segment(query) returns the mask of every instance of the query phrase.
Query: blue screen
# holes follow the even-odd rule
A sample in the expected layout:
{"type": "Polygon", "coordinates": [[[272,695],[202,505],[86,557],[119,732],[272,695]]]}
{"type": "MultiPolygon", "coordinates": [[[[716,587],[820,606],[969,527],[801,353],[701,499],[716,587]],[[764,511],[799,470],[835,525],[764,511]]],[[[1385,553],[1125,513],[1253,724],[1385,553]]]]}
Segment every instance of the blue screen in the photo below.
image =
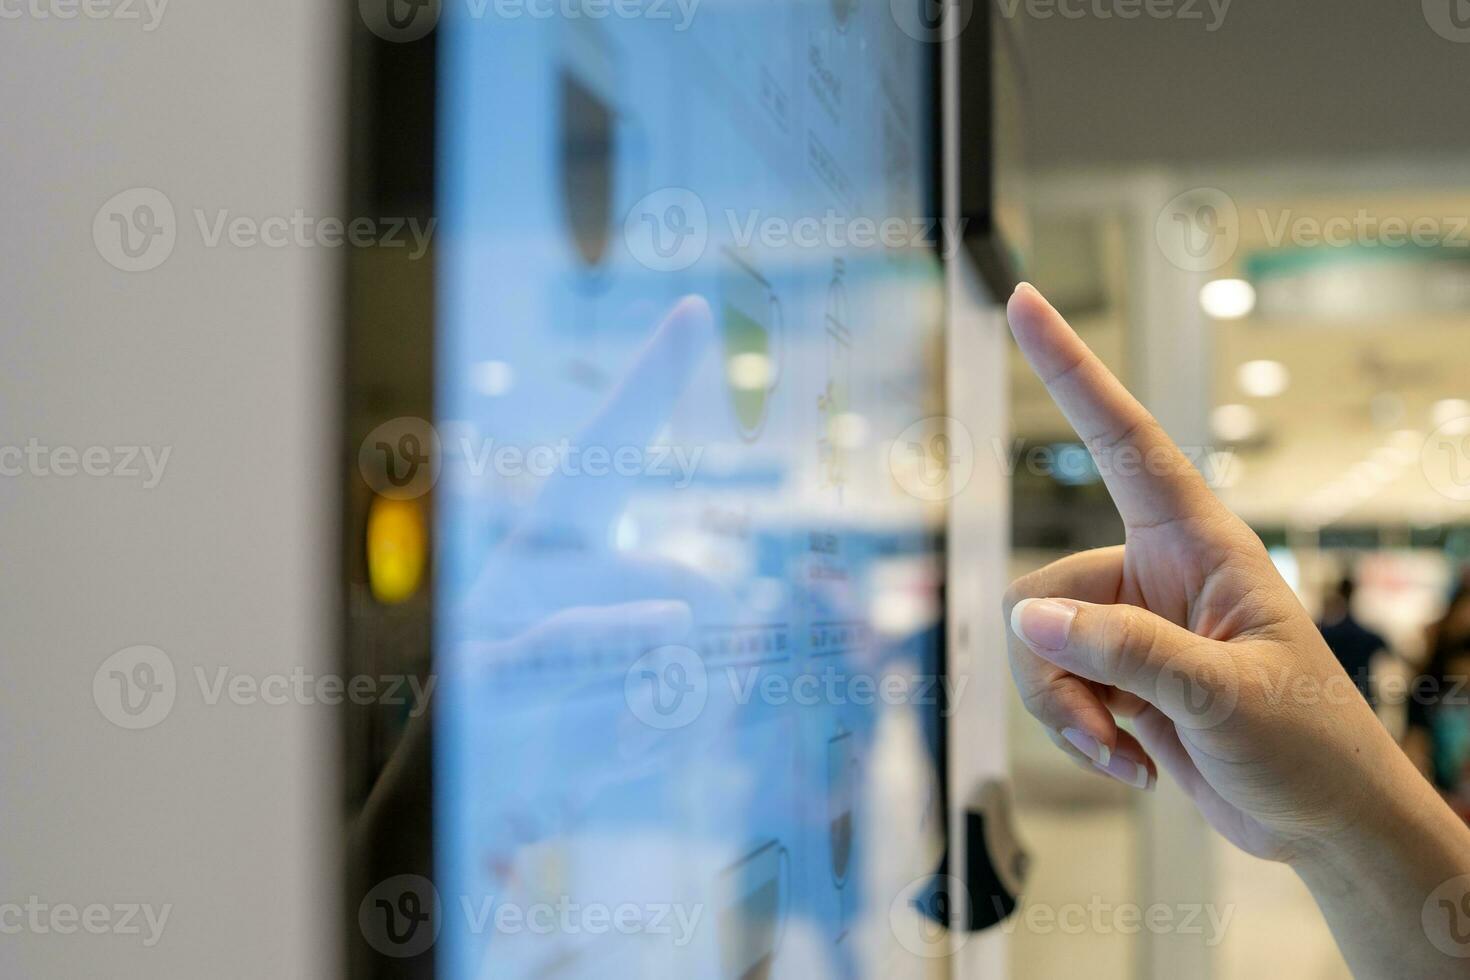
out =
{"type": "Polygon", "coordinates": [[[942,289],[933,223],[931,46],[906,34],[885,0],[504,3],[446,4],[439,29],[438,326],[436,417],[445,460],[434,504],[437,698],[434,762],[436,884],[443,910],[436,969],[444,978],[737,978],[925,975],[934,963],[905,936],[909,896],[940,859],[942,494],[935,493],[933,417],[942,412],[942,289]]]}

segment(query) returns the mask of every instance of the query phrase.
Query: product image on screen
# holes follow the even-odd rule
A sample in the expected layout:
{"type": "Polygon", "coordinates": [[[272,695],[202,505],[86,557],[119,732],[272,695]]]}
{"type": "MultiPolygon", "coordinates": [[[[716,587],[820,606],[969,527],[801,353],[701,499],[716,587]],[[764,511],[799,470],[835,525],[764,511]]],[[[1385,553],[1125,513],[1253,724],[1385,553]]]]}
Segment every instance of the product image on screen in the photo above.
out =
{"type": "Polygon", "coordinates": [[[947,450],[932,421],[943,414],[943,293],[934,208],[933,45],[905,34],[885,0],[718,0],[612,5],[569,1],[544,7],[445,4],[438,30],[435,423],[444,458],[431,516],[434,555],[433,879],[439,910],[434,969],[443,978],[685,978],[689,980],[935,976],[936,955],[914,906],[944,855],[943,505],[931,475],[947,450]]]}

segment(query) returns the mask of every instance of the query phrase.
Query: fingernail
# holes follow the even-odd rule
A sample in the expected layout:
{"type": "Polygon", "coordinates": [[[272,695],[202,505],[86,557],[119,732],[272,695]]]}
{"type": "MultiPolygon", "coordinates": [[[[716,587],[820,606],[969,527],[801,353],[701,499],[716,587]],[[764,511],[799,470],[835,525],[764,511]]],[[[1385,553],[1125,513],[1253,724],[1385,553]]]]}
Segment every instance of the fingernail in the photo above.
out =
{"type": "Polygon", "coordinates": [[[1076,611],[1075,607],[1048,599],[1027,598],[1019,602],[1012,610],[1011,625],[1016,634],[1034,646],[1050,650],[1060,650],[1065,648],[1076,611]]]}
{"type": "Polygon", "coordinates": [[[1019,281],[1016,286],[1014,292],[1020,292],[1024,290],[1028,291],[1035,292],[1035,287],[1028,282],[1024,281],[1019,281]]]}
{"type": "Polygon", "coordinates": [[[1094,737],[1078,729],[1072,728],[1063,728],[1060,733],[1068,742],[1099,766],[1104,766],[1108,765],[1111,755],[1109,748],[1094,737]]]}
{"type": "Polygon", "coordinates": [[[1154,789],[1155,780],[1147,767],[1121,756],[1115,755],[1105,764],[1096,764],[1097,768],[1123,783],[1138,789],[1148,791],[1154,789]]]}

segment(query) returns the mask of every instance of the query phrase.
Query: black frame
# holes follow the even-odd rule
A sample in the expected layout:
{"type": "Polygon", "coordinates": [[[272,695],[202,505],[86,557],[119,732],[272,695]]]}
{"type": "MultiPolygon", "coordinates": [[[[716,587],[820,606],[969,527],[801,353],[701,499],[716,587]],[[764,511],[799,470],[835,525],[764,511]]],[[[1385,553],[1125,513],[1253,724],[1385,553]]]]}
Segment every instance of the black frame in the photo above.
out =
{"type": "MultiPolygon", "coordinates": [[[[1014,31],[1002,15],[997,0],[976,0],[970,23],[952,43],[957,47],[958,156],[966,162],[958,174],[958,210],[964,225],[963,237],[967,250],[995,297],[1008,297],[1019,282],[1021,272],[1012,259],[1012,249],[1017,243],[1007,241],[997,218],[997,173],[1001,135],[997,125],[997,100],[1004,81],[997,77],[1000,69],[993,54],[999,45],[1007,50],[1012,65],[1020,72],[1022,61],[1014,31]]],[[[1019,75],[1008,80],[1024,88],[1024,78],[1019,75]]],[[[945,0],[956,4],[965,0],[945,0]]]]}
{"type": "MultiPolygon", "coordinates": [[[[341,430],[341,662],[343,677],[383,673],[385,659],[391,673],[414,669],[433,648],[433,551],[431,534],[428,578],[415,603],[395,608],[392,617],[379,616],[368,598],[364,547],[368,500],[358,465],[358,446],[376,424],[402,415],[434,420],[434,254],[432,249],[398,280],[387,280],[398,307],[421,311],[420,318],[385,317],[373,291],[385,287],[382,265],[405,261],[383,250],[348,249],[343,285],[344,329],[341,350],[344,390],[341,430]],[[369,353],[386,341],[414,347],[420,356],[387,379],[373,370],[369,353]]],[[[407,43],[386,40],[368,29],[355,2],[350,3],[346,216],[431,220],[435,214],[437,30],[407,43]]],[[[415,956],[393,959],[370,946],[359,923],[359,908],[372,886],[401,873],[433,878],[432,787],[432,727],[425,712],[420,730],[399,733],[419,765],[417,777],[400,785],[393,807],[379,808],[371,796],[386,756],[400,743],[386,744],[380,716],[367,706],[348,704],[343,709],[343,814],[346,825],[342,887],[347,975],[365,978],[433,978],[433,947],[415,956]]]]}

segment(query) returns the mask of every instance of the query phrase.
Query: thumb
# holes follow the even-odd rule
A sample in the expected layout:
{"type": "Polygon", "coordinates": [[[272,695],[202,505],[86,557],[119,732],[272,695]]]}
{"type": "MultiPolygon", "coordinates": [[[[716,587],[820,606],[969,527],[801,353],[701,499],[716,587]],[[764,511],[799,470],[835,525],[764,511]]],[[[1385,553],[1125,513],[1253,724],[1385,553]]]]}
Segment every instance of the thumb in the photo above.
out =
{"type": "Polygon", "coordinates": [[[1026,645],[1040,657],[1077,676],[1128,692],[1154,705],[1178,725],[1194,729],[1213,728],[1231,715],[1238,701],[1238,683],[1228,645],[1202,637],[1140,607],[1129,605],[1101,605],[1060,598],[1027,598],[1012,609],[1011,628],[1026,645]]]}

